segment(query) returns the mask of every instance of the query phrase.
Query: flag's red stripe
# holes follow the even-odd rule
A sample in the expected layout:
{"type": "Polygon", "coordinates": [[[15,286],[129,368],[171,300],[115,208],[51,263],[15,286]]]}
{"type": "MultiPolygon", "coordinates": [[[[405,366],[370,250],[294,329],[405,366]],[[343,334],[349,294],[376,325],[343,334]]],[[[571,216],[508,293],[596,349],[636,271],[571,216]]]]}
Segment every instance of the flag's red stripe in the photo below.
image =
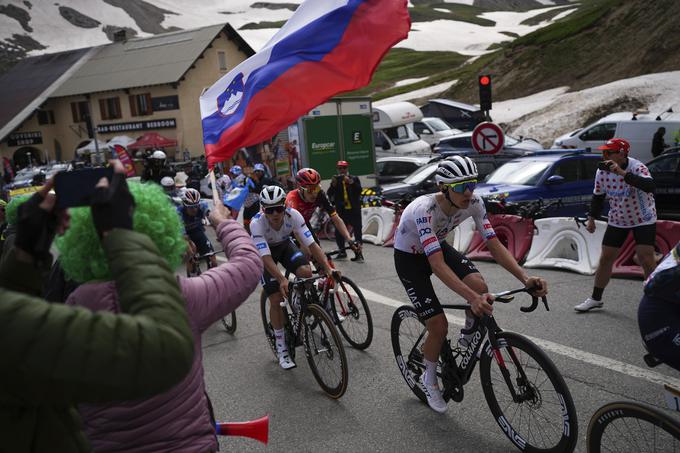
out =
{"type": "Polygon", "coordinates": [[[234,125],[222,135],[218,143],[205,145],[208,160],[210,164],[229,159],[239,148],[256,144],[272,137],[271,131],[279,131],[286,127],[294,120],[338,93],[353,90],[367,85],[376,67],[390,48],[406,36],[411,26],[404,0],[369,0],[358,8],[353,19],[349,24],[339,45],[321,61],[298,64],[275,80],[272,84],[252,98],[242,121],[234,125]]]}

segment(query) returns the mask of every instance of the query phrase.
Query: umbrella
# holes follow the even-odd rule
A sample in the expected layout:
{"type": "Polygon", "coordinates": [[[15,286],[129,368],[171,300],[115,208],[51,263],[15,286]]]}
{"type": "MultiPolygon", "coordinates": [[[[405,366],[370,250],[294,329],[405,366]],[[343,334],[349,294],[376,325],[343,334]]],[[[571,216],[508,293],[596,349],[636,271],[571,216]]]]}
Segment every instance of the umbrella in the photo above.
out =
{"type": "Polygon", "coordinates": [[[108,139],[107,145],[112,149],[115,145],[119,145],[125,148],[126,148],[131,144],[137,141],[135,139],[125,135],[120,135],[114,137],[109,140],[108,139]]]}
{"type": "MultiPolygon", "coordinates": [[[[96,153],[95,140],[90,140],[87,145],[81,147],[76,150],[77,155],[96,153]]],[[[103,142],[98,140],[97,142],[100,152],[104,152],[107,148],[107,144],[103,142]]]]}
{"type": "Polygon", "coordinates": [[[135,142],[127,146],[128,149],[164,148],[177,146],[177,141],[173,139],[169,139],[160,135],[160,134],[154,132],[150,132],[145,134],[135,142]]]}

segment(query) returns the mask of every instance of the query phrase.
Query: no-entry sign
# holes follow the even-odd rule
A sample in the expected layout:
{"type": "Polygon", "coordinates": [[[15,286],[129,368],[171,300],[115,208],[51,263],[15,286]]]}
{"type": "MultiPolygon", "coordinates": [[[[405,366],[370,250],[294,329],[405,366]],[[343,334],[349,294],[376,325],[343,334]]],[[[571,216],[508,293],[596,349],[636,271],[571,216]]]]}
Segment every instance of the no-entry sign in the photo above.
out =
{"type": "Polygon", "coordinates": [[[484,122],[477,125],[474,130],[471,138],[473,147],[479,154],[495,154],[503,148],[504,142],[504,134],[500,127],[494,123],[490,122],[484,122]]]}

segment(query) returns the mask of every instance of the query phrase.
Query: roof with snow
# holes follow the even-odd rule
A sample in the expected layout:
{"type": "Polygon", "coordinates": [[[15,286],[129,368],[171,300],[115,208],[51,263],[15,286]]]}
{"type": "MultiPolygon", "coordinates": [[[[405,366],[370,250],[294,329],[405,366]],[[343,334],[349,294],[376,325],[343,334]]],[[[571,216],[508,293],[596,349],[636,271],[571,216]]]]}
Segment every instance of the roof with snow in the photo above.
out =
{"type": "Polygon", "coordinates": [[[92,57],[70,78],[54,92],[53,97],[68,96],[145,86],[173,83],[180,81],[219,33],[224,30],[229,39],[233,40],[241,51],[250,56],[256,53],[229,24],[219,24],[196,29],[160,34],[152,37],[131,39],[123,42],[116,42],[98,48],[98,52],[92,57]]]}
{"type": "Polygon", "coordinates": [[[78,67],[86,61],[91,49],[87,48],[76,50],[42,55],[23,59],[9,70],[0,76],[0,99],[2,99],[2,107],[0,111],[0,139],[4,138],[14,130],[49,98],[56,89],[76,71],[78,67]]]}

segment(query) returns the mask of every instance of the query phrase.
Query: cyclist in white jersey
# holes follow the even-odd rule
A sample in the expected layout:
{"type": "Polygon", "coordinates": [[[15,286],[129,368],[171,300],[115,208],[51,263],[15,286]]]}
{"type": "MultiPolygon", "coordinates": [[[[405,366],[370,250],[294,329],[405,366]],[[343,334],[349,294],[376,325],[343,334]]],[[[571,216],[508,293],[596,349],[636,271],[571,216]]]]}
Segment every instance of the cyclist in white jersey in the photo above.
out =
{"type": "Polygon", "coordinates": [[[430,279],[433,273],[450,288],[470,303],[472,313],[466,312],[466,325],[460,334],[465,335],[474,325],[475,317],[493,313],[487,284],[475,266],[461,253],[445,242],[446,235],[467,218],[472,217],[494,259],[526,286],[536,288],[533,295],[542,296],[547,293],[547,283],[541,278],[528,276],[498,239],[488,219],[482,199],[473,193],[477,182],[478,171],[473,161],[463,156],[453,156],[439,163],[436,175],[441,191],[435,194],[423,195],[408,205],[403,213],[396,232],[394,259],[397,273],[420,318],[425,322],[428,332],[423,348],[426,368],[420,382],[430,407],[437,412],[445,412],[447,408],[437,382],[437,363],[442,344],[447,334],[448,324],[430,279]]]}
{"type": "Polygon", "coordinates": [[[646,166],[641,162],[628,156],[630,145],[625,139],[613,138],[597,149],[602,150],[604,159],[596,173],[592,202],[586,229],[592,234],[596,228],[594,219],[600,215],[606,197],[609,202],[608,224],[602,240],[602,250],[595,276],[592,295],[583,302],[574,307],[577,312],[587,312],[595,308],[603,308],[602,296],[611,276],[612,268],[627,237],[631,232],[635,241],[635,250],[645,277],[649,276],[656,266],[655,253],[656,223],[657,219],[654,196],[655,184],[646,166]]]}
{"type": "Polygon", "coordinates": [[[296,366],[289,354],[285,341],[283,325],[283,312],[280,305],[284,297],[288,299],[288,280],[276,264],[281,263],[288,271],[300,278],[312,277],[311,267],[305,256],[292,241],[293,234],[303,246],[308,246],[316,262],[321,264],[327,275],[332,275],[334,271],[330,266],[323,251],[315,241],[302,216],[297,210],[285,207],[286,192],[279,186],[264,186],[260,194],[260,202],[263,210],[254,216],[250,225],[251,235],[263,261],[264,269],[262,285],[270,303],[270,320],[275,333],[277,353],[280,366],[285,369],[290,369],[296,366]]]}

